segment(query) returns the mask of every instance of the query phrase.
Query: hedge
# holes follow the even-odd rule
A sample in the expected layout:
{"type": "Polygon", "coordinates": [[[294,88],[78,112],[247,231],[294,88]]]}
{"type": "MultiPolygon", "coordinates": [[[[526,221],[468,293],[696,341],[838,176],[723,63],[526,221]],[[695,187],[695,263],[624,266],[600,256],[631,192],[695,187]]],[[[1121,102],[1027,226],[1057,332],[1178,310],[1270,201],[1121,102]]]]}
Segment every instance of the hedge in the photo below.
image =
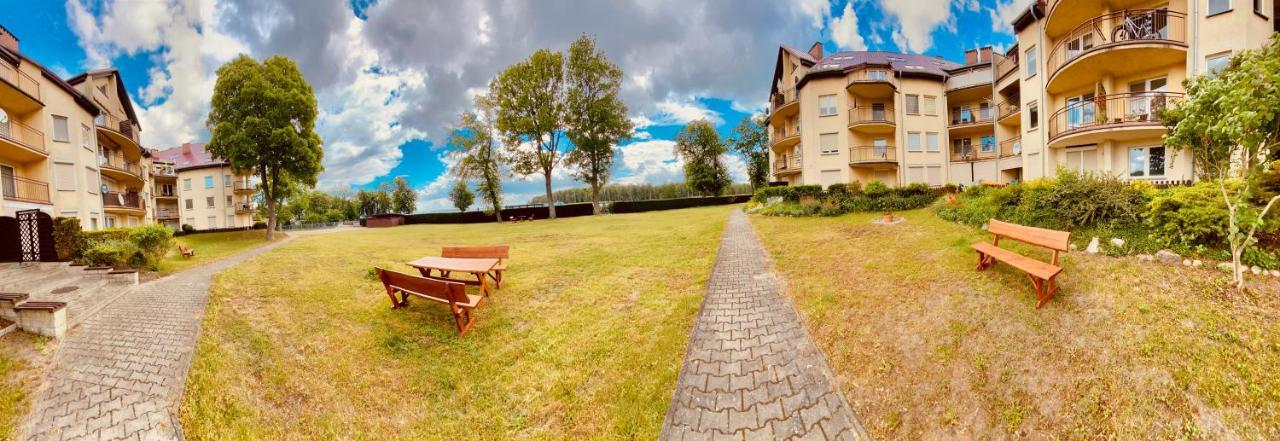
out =
{"type": "Polygon", "coordinates": [[[240,231],[246,231],[258,229],[266,229],[265,223],[260,226],[256,222],[252,227],[234,227],[186,231],[184,230],[175,231],[174,235],[175,237],[199,234],[240,231]]]}
{"type": "MultiPolygon", "coordinates": [[[[405,215],[405,224],[449,224],[494,222],[495,218],[491,213],[480,211],[469,211],[467,212],[428,213],[405,215]]],[[[524,206],[526,207],[508,208],[501,210],[504,221],[514,216],[524,217],[531,216],[535,219],[548,219],[550,210],[545,206],[524,206]]],[[[585,216],[592,215],[594,210],[591,203],[578,203],[572,204],[556,205],[556,217],[563,218],[585,216]]]]}
{"type": "Polygon", "coordinates": [[[611,204],[611,213],[633,213],[663,210],[743,203],[751,199],[752,195],[733,195],[729,196],[707,197],[697,197],[640,201],[615,202],[611,204]]]}

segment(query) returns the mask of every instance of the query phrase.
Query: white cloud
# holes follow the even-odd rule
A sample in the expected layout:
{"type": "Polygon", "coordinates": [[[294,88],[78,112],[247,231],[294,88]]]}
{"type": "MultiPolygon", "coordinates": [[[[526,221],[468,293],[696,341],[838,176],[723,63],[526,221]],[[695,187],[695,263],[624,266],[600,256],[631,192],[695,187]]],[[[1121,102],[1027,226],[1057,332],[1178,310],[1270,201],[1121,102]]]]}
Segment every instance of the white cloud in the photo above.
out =
{"type": "Polygon", "coordinates": [[[828,27],[830,31],[832,39],[840,49],[847,50],[861,51],[866,50],[867,46],[858,28],[858,18],[853,8],[853,1],[846,4],[841,16],[832,18],[828,27]]]}
{"type": "Polygon", "coordinates": [[[615,174],[626,174],[615,179],[617,183],[629,184],[670,182],[683,180],[682,168],[683,162],[679,160],[674,151],[675,142],[671,140],[650,140],[637,142],[617,147],[621,154],[620,163],[615,165],[615,174]]]}
{"type": "Polygon", "coordinates": [[[823,25],[830,13],[830,2],[827,0],[795,0],[796,10],[801,17],[810,20],[810,25],[815,29],[822,29],[823,25]]]}
{"type": "Polygon", "coordinates": [[[1015,0],[1001,1],[997,0],[995,8],[987,8],[992,21],[992,30],[1001,33],[1013,33],[1012,23],[1018,16],[1030,6],[1033,0],[1015,0]]]}
{"type": "MultiPolygon", "coordinates": [[[[941,25],[947,24],[952,15],[951,6],[953,2],[963,2],[967,0],[915,0],[911,1],[891,0],[880,0],[880,6],[885,15],[895,17],[898,22],[898,29],[894,34],[894,40],[902,51],[917,53],[923,53],[932,47],[932,32],[941,25]]],[[[954,28],[953,22],[949,27],[954,28]]]]}

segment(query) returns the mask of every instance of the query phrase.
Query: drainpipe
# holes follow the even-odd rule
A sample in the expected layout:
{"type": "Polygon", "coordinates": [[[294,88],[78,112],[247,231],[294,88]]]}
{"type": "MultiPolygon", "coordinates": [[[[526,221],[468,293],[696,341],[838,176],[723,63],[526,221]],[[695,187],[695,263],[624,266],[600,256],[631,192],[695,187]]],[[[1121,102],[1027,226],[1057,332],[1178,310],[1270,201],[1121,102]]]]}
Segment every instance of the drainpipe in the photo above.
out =
{"type": "MultiPolygon", "coordinates": [[[[1038,131],[1042,141],[1041,147],[1042,177],[1048,176],[1049,172],[1047,166],[1049,151],[1047,135],[1049,128],[1040,124],[1037,120],[1038,131]]],[[[1046,93],[1048,72],[1041,72],[1041,86],[1038,91],[1040,96],[1039,105],[1042,114],[1048,114],[1052,109],[1049,104],[1046,93]]],[[[1041,23],[1041,30],[1038,34],[1038,50],[1041,52],[1036,61],[1039,65],[1040,60],[1046,58],[1044,52],[1045,48],[1044,23],[1041,23]]],[[[1038,16],[1034,3],[1030,11],[1034,20],[1039,21],[1045,17],[1038,16]]],[[[1038,64],[1036,68],[1039,73],[1041,70],[1038,64]]]]}

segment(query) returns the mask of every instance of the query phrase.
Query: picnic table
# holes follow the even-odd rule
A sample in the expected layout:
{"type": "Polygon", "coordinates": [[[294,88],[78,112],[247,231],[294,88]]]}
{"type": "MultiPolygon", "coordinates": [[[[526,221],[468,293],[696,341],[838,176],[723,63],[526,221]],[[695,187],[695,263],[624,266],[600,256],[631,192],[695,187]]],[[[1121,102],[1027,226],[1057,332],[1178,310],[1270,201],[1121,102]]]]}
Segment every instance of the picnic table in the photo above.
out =
{"type": "Polygon", "coordinates": [[[440,278],[479,286],[481,293],[485,296],[489,296],[489,289],[486,275],[498,265],[500,259],[492,258],[464,258],[436,257],[428,256],[409,262],[408,265],[418,269],[424,277],[433,278],[440,278]],[[474,275],[477,280],[461,280],[450,277],[452,272],[466,273],[474,275]],[[438,271],[440,276],[433,276],[431,271],[438,271]]]}

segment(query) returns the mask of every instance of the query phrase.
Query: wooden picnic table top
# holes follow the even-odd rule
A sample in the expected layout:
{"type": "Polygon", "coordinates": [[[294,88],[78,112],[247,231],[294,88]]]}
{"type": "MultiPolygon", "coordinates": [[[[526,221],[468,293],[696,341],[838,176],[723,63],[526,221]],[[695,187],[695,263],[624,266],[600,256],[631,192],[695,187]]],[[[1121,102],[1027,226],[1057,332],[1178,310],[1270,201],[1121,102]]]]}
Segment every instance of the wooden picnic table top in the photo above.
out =
{"type": "Polygon", "coordinates": [[[423,257],[408,263],[408,265],[417,268],[423,268],[439,270],[473,273],[485,273],[490,271],[499,264],[499,259],[493,258],[454,258],[429,256],[423,257]]]}

